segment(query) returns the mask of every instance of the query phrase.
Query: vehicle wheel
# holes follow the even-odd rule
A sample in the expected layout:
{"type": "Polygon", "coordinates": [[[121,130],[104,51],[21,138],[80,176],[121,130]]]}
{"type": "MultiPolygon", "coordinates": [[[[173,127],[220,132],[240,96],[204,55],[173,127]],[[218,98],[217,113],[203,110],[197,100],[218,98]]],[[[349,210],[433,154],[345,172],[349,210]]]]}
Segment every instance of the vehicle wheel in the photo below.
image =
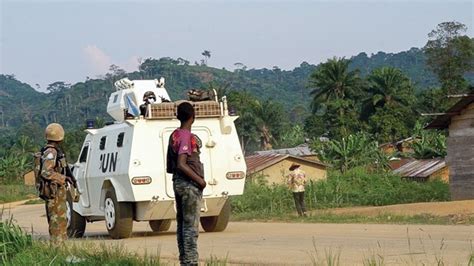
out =
{"type": "Polygon", "coordinates": [[[167,220],[157,220],[149,221],[150,226],[153,232],[161,232],[168,231],[171,225],[171,220],[169,219],[165,219],[167,220]]]}
{"type": "Polygon", "coordinates": [[[206,232],[220,232],[226,229],[230,217],[231,209],[230,200],[228,199],[224,205],[219,215],[218,216],[202,217],[200,219],[201,225],[206,232]]]}
{"type": "Polygon", "coordinates": [[[86,219],[75,211],[74,212],[73,206],[73,202],[72,197],[69,191],[68,190],[67,195],[66,211],[67,225],[67,236],[70,238],[79,238],[83,236],[85,231],[86,223],[86,219]]]}
{"type": "Polygon", "coordinates": [[[104,205],[104,211],[106,227],[111,238],[116,239],[127,238],[131,236],[133,225],[133,211],[131,203],[122,202],[118,202],[116,196],[115,192],[113,188],[106,191],[104,205]]]}

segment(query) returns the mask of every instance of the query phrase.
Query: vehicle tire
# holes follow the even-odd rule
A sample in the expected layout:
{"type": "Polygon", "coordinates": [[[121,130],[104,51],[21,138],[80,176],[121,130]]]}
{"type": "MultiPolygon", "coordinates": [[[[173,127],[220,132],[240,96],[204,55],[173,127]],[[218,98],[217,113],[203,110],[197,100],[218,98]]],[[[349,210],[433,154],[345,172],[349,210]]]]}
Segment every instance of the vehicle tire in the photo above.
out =
{"type": "Polygon", "coordinates": [[[133,225],[133,213],[132,204],[127,202],[118,202],[116,196],[114,189],[111,188],[106,191],[104,202],[104,212],[106,227],[111,238],[116,239],[127,238],[131,236],[133,225]]]}
{"type": "Polygon", "coordinates": [[[229,198],[224,205],[219,215],[218,216],[202,217],[200,219],[201,225],[206,232],[220,232],[226,229],[230,217],[231,211],[231,206],[229,198]]]}
{"type": "Polygon", "coordinates": [[[171,225],[171,221],[170,219],[167,219],[163,220],[155,220],[149,221],[149,224],[153,232],[161,232],[168,231],[171,225]]]}
{"type": "Polygon", "coordinates": [[[66,211],[67,225],[67,236],[70,238],[80,238],[84,235],[86,224],[86,219],[75,211],[74,212],[73,206],[73,202],[72,197],[69,191],[67,193],[66,211]]]}

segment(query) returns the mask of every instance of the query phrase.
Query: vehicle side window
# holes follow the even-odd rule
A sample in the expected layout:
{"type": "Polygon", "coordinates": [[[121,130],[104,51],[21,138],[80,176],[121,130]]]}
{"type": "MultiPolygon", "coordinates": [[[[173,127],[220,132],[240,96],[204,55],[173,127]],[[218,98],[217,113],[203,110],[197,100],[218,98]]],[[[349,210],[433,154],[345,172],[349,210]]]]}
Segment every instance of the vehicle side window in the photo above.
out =
{"type": "Polygon", "coordinates": [[[118,134],[117,141],[117,147],[121,147],[123,146],[124,136],[125,133],[124,132],[120,132],[122,133],[118,134]]]}
{"type": "Polygon", "coordinates": [[[79,160],[80,163],[82,163],[86,162],[88,154],[88,150],[89,146],[85,146],[82,150],[79,160]]]}
{"type": "Polygon", "coordinates": [[[106,136],[103,136],[100,140],[100,150],[104,150],[105,149],[106,141],[106,136]]]}

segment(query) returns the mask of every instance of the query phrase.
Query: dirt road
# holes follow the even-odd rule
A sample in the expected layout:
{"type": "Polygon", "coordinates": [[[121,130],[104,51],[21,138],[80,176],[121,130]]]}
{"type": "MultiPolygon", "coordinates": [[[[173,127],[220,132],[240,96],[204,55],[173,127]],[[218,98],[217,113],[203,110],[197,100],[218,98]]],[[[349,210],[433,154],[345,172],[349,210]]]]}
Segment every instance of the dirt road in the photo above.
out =
{"type": "MultiPolygon", "coordinates": [[[[199,240],[199,249],[202,260],[207,259],[213,256],[220,259],[228,257],[227,262],[239,264],[299,264],[311,264],[313,259],[319,261],[326,261],[327,253],[335,254],[340,253],[341,264],[346,265],[362,264],[366,258],[377,257],[383,258],[385,264],[419,264],[423,262],[429,264],[435,264],[437,258],[442,260],[446,264],[459,264],[466,265],[469,254],[473,252],[474,226],[402,225],[342,224],[263,223],[240,222],[230,223],[226,232],[216,233],[201,233],[199,240]]],[[[87,224],[86,238],[73,241],[89,241],[122,244],[130,250],[139,252],[158,253],[165,259],[176,260],[177,254],[174,224],[169,232],[163,233],[152,233],[147,223],[135,223],[133,237],[125,240],[112,240],[108,238],[104,222],[97,222],[92,224],[87,224]]],[[[47,237],[47,225],[43,205],[18,205],[4,211],[4,215],[12,214],[17,223],[28,230],[33,229],[35,235],[47,237]]]]}

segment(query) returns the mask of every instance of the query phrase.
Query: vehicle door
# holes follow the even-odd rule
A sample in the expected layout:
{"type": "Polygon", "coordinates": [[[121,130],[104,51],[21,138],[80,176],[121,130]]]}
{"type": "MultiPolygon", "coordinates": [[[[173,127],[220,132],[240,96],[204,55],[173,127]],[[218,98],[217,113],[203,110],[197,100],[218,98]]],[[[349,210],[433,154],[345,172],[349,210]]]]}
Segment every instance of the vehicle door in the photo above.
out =
{"type": "MultiPolygon", "coordinates": [[[[196,135],[201,139],[202,143],[200,159],[203,164],[204,168],[204,175],[206,181],[213,180],[213,176],[211,164],[211,156],[210,149],[206,148],[206,144],[210,137],[210,130],[206,127],[192,127],[192,133],[196,135]]],[[[162,140],[163,141],[164,163],[166,169],[166,157],[169,138],[172,132],[177,128],[173,127],[163,129],[162,140]]],[[[169,197],[174,197],[173,185],[172,178],[172,174],[169,174],[164,171],[166,183],[166,192],[169,197]]],[[[203,196],[211,195],[213,190],[213,186],[207,185],[203,192],[203,196]]]]}
{"type": "Polygon", "coordinates": [[[90,198],[89,194],[87,172],[88,174],[88,163],[90,155],[90,141],[84,143],[78,162],[74,166],[74,171],[75,177],[78,183],[78,189],[81,194],[79,203],[84,207],[90,207],[90,198]]]}

